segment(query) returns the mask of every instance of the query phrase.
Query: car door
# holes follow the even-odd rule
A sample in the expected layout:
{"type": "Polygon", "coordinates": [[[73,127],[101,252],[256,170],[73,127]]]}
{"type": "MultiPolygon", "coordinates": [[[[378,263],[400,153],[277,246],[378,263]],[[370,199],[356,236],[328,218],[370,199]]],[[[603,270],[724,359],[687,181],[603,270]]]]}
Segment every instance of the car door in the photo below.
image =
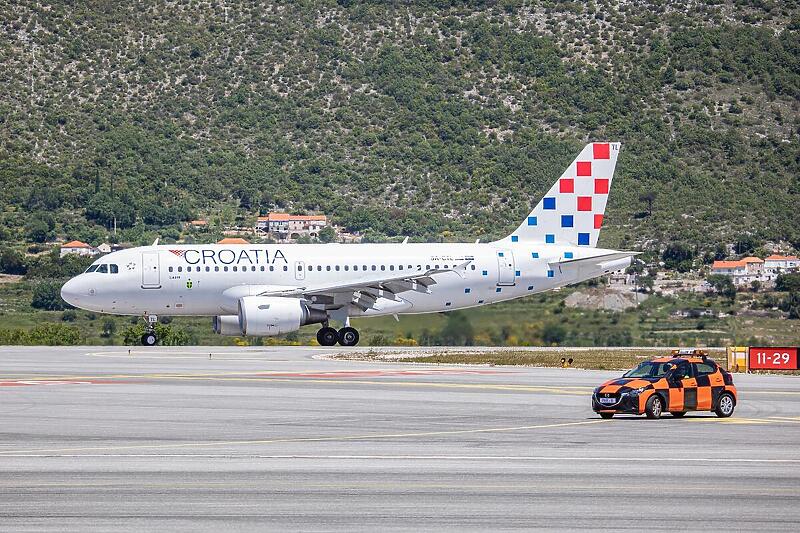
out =
{"type": "Polygon", "coordinates": [[[705,361],[693,364],[696,382],[697,392],[697,410],[711,410],[713,402],[713,387],[724,387],[724,379],[714,364],[705,361]]]}
{"type": "Polygon", "coordinates": [[[682,364],[685,365],[686,372],[685,376],[681,379],[681,388],[683,389],[684,405],[684,411],[695,410],[698,408],[697,383],[694,373],[694,365],[687,362],[682,364]]]}

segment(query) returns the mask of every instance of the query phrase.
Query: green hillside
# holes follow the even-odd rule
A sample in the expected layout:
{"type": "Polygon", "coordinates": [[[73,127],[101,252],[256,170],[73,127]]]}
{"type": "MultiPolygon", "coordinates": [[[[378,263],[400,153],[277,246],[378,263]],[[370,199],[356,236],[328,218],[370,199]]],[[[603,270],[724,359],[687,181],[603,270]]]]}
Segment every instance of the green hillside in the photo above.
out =
{"type": "Polygon", "coordinates": [[[800,119],[800,12],[796,1],[623,2],[423,1],[391,2],[313,1],[267,4],[193,1],[157,2],[42,2],[0,1],[0,182],[0,241],[44,241],[58,236],[99,242],[116,217],[120,241],[145,242],[156,232],[169,239],[180,238],[180,221],[202,215],[219,225],[273,209],[325,212],[350,230],[369,230],[373,238],[409,235],[418,240],[505,236],[516,225],[587,140],[610,139],[625,143],[600,245],[655,248],[673,240],[695,241],[708,248],[750,232],[759,240],[786,240],[800,245],[800,119]],[[641,196],[655,195],[651,215],[641,196]]]}

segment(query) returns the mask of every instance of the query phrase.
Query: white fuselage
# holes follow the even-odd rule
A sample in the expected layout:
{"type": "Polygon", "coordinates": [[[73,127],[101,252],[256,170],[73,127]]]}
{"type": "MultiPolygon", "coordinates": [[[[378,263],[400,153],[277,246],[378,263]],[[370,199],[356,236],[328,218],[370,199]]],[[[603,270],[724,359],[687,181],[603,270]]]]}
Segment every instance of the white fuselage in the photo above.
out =
{"type": "Polygon", "coordinates": [[[625,267],[631,262],[629,257],[582,269],[560,269],[559,261],[600,256],[613,251],[586,247],[497,243],[480,244],[259,244],[227,245],[164,245],[135,248],[107,254],[94,263],[99,266],[70,280],[62,290],[63,297],[75,306],[99,312],[124,315],[236,315],[238,299],[271,290],[367,283],[406,274],[410,276],[433,270],[451,270],[432,274],[433,283],[424,291],[406,291],[394,297],[380,299],[367,310],[349,305],[352,294],[337,295],[331,300],[308,303],[324,309],[344,306],[347,316],[371,316],[449,311],[509,300],[574,283],[625,267]]]}

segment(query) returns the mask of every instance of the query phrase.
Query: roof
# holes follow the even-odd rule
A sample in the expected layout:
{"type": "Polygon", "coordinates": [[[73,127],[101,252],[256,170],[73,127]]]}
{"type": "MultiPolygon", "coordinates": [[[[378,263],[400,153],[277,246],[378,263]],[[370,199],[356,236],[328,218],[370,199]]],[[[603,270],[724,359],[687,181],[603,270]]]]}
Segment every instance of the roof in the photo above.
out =
{"type": "Polygon", "coordinates": [[[62,245],[62,248],[91,248],[93,247],[88,244],[80,241],[74,240],[62,245]]]}
{"type": "Polygon", "coordinates": [[[224,238],[217,242],[217,244],[251,244],[246,239],[235,237],[227,237],[229,238],[224,238]]]}
{"type": "Polygon", "coordinates": [[[192,225],[207,225],[207,221],[203,220],[193,220],[189,222],[192,225]]]}
{"type": "Polygon", "coordinates": [[[259,216],[258,221],[326,221],[327,217],[324,215],[293,215],[286,213],[270,213],[266,216],[259,216]]]}
{"type": "Polygon", "coordinates": [[[799,260],[797,256],[785,256],[777,255],[773,254],[765,258],[766,261],[795,261],[799,260]]]}
{"type": "Polygon", "coordinates": [[[738,268],[742,268],[751,263],[762,263],[764,262],[761,258],[749,256],[744,258],[740,260],[730,261],[714,261],[712,265],[712,269],[721,269],[738,268]]]}

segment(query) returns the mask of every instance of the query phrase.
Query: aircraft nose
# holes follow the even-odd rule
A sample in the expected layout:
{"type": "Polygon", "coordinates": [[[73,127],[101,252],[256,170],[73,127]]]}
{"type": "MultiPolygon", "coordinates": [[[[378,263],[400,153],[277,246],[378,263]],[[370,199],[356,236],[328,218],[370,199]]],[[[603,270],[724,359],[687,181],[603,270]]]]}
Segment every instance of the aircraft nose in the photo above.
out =
{"type": "Polygon", "coordinates": [[[64,301],[75,307],[80,307],[80,302],[81,282],[76,278],[72,278],[63,285],[60,291],[61,297],[64,301]]]}

